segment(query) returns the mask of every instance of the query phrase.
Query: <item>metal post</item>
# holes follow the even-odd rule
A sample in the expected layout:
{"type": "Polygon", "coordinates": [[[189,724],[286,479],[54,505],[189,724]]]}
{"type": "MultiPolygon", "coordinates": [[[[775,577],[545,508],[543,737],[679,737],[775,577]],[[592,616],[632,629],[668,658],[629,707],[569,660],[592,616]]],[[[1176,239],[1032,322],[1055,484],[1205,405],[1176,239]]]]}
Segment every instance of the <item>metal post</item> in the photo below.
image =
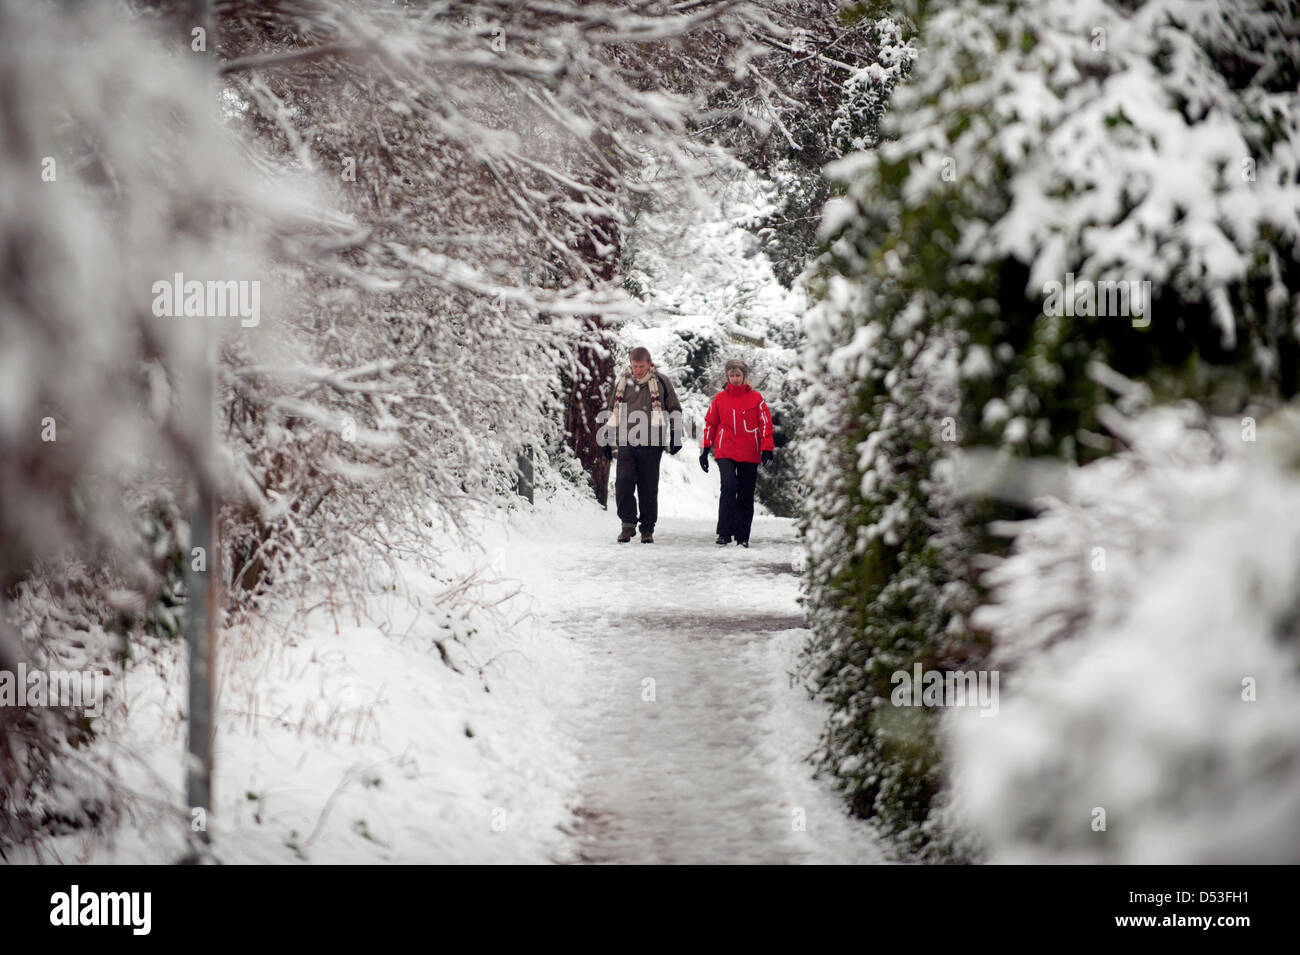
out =
{"type": "Polygon", "coordinates": [[[209,345],[205,371],[195,388],[196,407],[193,422],[201,458],[191,519],[190,549],[187,576],[187,641],[189,652],[188,750],[186,770],[186,788],[190,815],[190,835],[205,847],[210,843],[207,824],[212,805],[213,746],[215,731],[213,716],[213,681],[218,603],[219,548],[217,538],[216,492],[213,486],[214,442],[213,413],[215,402],[215,348],[209,345]]]}
{"type": "MultiPolygon", "coordinates": [[[[210,328],[201,326],[203,369],[193,382],[190,427],[195,440],[195,497],[190,522],[190,549],[186,585],[187,607],[187,639],[189,658],[188,750],[186,764],[186,796],[190,811],[189,830],[191,853],[186,862],[199,862],[210,845],[207,820],[212,808],[213,745],[215,736],[213,686],[218,591],[219,557],[215,477],[216,346],[210,328]]],[[[212,86],[210,105],[216,110],[215,82],[216,36],[211,0],[191,0],[187,40],[196,26],[202,28],[205,44],[203,69],[212,86]]]]}

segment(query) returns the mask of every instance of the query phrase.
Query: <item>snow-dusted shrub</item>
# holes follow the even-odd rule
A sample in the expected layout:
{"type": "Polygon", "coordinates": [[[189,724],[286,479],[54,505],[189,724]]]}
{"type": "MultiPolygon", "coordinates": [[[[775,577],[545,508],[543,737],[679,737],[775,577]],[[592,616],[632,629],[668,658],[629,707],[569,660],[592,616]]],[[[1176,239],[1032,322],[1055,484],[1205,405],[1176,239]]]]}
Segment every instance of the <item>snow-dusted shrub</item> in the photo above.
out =
{"type": "Polygon", "coordinates": [[[786,288],[793,287],[810,258],[819,251],[818,224],[831,187],[823,171],[827,162],[875,145],[886,102],[917,54],[905,24],[894,21],[890,4],[833,0],[753,0],[750,17],[724,34],[717,30],[694,56],[696,76],[716,69],[731,44],[740,47],[731,57],[735,75],[710,94],[699,133],[706,141],[721,144],[767,181],[770,201],[748,220],[777,278],[786,288]]]}
{"type": "Polygon", "coordinates": [[[799,398],[805,410],[805,479],[810,488],[801,529],[809,552],[805,582],[812,637],[804,651],[802,672],[811,687],[833,709],[816,759],[860,815],[874,817],[909,850],[940,858],[955,852],[925,824],[928,808],[943,784],[932,711],[890,706],[892,674],[922,661],[927,669],[961,668],[978,653],[964,619],[974,600],[960,563],[971,548],[963,527],[964,512],[940,466],[945,454],[941,422],[951,418],[956,379],[951,342],[914,322],[914,316],[871,303],[859,285],[837,275],[827,283],[820,303],[807,316],[803,373],[810,385],[799,398]]]}
{"type": "Polygon", "coordinates": [[[1096,417],[1106,395],[1085,371],[1093,361],[1149,383],[1158,398],[1193,396],[1233,414],[1250,394],[1291,395],[1300,384],[1296,325],[1300,284],[1300,51],[1294,39],[1295,2],[1152,0],[1130,4],[1044,0],[1032,3],[955,1],[926,5],[925,56],[886,124],[898,138],[839,167],[853,202],[878,210],[890,225],[876,248],[897,252],[901,281],[929,323],[942,322],[961,330],[962,362],[971,362],[963,383],[962,439],[1084,459],[1110,448],[1096,417]],[[1149,298],[1146,314],[1138,314],[1135,300],[1149,298]]]}
{"type": "Polygon", "coordinates": [[[1300,413],[1288,409],[1261,425],[1258,444],[1240,418],[1205,421],[1198,408],[1162,408],[1130,421],[1107,415],[1128,449],[1107,459],[1068,471],[1060,497],[1040,500],[1041,514],[1007,529],[1015,539],[1014,552],[987,575],[994,600],[975,615],[997,641],[992,664],[1002,670],[1000,707],[994,719],[955,709],[945,719],[944,745],[955,778],[950,821],[969,828],[994,862],[1247,863],[1300,861],[1300,524],[1300,413]]]}
{"type": "MultiPolygon", "coordinates": [[[[965,616],[979,594],[977,556],[999,545],[984,532],[987,520],[1016,510],[978,500],[957,505],[942,478],[951,449],[986,445],[1080,461],[1113,451],[1117,437],[1104,433],[1105,381],[1116,373],[1145,386],[1158,401],[1188,396],[1226,414],[1300,390],[1300,170],[1300,50],[1293,38],[1295,3],[1154,1],[1128,4],[1050,0],[1029,3],[952,0],[901,7],[917,18],[922,52],[892,101],[880,147],[848,156],[829,167],[845,194],[828,204],[822,225],[830,251],[810,269],[809,288],[823,304],[809,317],[808,374],[827,384],[807,395],[808,428],[817,435],[810,463],[809,602],[817,634],[808,651],[817,686],[835,707],[822,764],[848,778],[859,812],[881,814],[879,783],[897,773],[914,773],[936,752],[931,735],[916,734],[926,758],[886,755],[876,721],[882,693],[878,655],[899,648],[901,669],[915,661],[942,669],[951,660],[976,659],[986,638],[965,616]],[[1083,282],[1125,282],[1102,293],[1083,282]]],[[[930,763],[895,819],[921,818],[942,772],[930,763]]]]}

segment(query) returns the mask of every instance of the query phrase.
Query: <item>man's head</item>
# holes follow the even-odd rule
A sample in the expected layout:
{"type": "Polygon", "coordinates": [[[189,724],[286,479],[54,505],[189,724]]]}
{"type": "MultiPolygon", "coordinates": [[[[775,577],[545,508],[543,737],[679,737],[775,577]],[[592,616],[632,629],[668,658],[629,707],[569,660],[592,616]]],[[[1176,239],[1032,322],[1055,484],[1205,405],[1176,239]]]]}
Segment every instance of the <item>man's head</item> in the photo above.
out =
{"type": "Polygon", "coordinates": [[[647,348],[639,346],[632,349],[629,358],[631,370],[636,378],[644,378],[652,365],[650,352],[647,348]]]}

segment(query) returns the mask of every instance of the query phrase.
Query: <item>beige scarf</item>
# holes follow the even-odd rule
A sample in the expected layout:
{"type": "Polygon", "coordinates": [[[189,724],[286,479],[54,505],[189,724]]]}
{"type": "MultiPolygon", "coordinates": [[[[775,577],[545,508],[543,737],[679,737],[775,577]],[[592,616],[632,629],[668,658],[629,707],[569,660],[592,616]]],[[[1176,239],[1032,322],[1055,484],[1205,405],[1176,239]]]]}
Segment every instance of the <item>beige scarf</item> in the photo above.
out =
{"type": "MultiPolygon", "coordinates": [[[[652,364],[647,373],[649,383],[652,406],[652,428],[657,434],[663,425],[662,402],[659,379],[652,364]]],[[[624,398],[624,392],[630,379],[644,385],[647,379],[635,379],[629,367],[622,375],[616,389],[616,394],[613,412],[608,422],[611,430],[618,430],[621,408],[624,398]]]]}

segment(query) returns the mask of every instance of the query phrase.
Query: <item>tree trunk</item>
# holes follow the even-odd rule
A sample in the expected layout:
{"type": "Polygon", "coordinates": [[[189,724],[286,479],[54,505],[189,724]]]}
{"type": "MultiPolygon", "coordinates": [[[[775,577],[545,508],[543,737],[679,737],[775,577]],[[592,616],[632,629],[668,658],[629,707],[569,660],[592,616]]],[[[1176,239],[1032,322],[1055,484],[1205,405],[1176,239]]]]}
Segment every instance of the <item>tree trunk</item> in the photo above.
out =
{"type": "MultiPolygon", "coordinates": [[[[579,365],[571,385],[566,413],[565,429],[570,445],[588,473],[597,501],[603,506],[607,506],[609,466],[596,440],[597,428],[597,417],[604,406],[605,390],[613,375],[613,360],[608,349],[584,345],[579,352],[579,365]]],[[[600,342],[606,335],[605,327],[599,316],[588,319],[589,341],[600,342]]]]}
{"type": "MultiPolygon", "coordinates": [[[[578,366],[572,379],[566,412],[565,429],[570,445],[588,473],[597,501],[607,507],[609,466],[596,439],[598,424],[597,420],[613,376],[612,336],[600,315],[584,319],[588,332],[578,355],[578,366]]],[[[595,277],[593,285],[609,282],[617,278],[621,253],[621,233],[613,214],[587,217],[584,230],[575,247],[595,277]]],[[[616,162],[611,138],[603,129],[593,136],[593,147],[611,163],[616,162]]],[[[593,185],[613,201],[614,189],[609,174],[600,166],[594,170],[593,185]]]]}

